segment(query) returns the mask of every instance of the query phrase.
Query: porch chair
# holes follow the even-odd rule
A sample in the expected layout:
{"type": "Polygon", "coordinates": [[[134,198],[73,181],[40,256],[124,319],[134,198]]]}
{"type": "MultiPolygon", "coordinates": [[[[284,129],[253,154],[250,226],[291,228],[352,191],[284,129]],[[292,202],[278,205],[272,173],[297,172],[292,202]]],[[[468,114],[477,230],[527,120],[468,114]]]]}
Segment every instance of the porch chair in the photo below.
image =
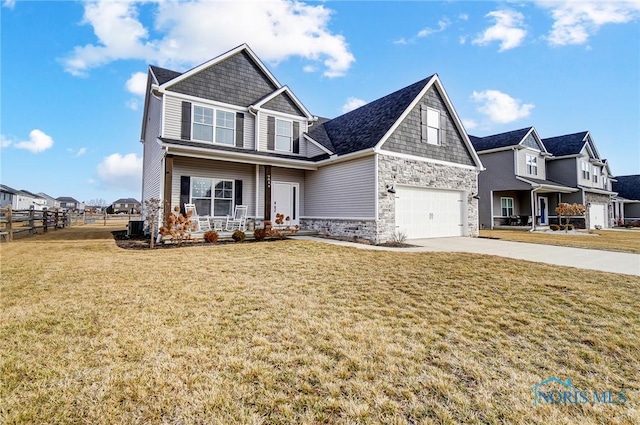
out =
{"type": "Polygon", "coordinates": [[[237,205],[232,216],[227,215],[227,218],[225,226],[226,231],[238,230],[245,231],[248,212],[248,206],[242,205],[237,205]]]}
{"type": "Polygon", "coordinates": [[[191,211],[191,220],[196,223],[196,232],[205,232],[211,230],[211,227],[208,216],[198,216],[195,204],[185,203],[185,214],[188,215],[191,211]]]}

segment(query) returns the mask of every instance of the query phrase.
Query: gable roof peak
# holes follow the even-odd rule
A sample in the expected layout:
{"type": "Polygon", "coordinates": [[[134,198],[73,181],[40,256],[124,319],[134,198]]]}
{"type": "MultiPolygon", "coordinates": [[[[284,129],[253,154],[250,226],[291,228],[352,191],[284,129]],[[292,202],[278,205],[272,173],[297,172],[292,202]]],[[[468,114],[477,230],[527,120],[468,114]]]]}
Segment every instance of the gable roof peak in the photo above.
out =
{"type": "Polygon", "coordinates": [[[474,136],[469,136],[476,150],[479,151],[502,148],[519,145],[529,133],[533,132],[537,135],[534,126],[530,126],[519,129],[482,137],[474,136]]]}

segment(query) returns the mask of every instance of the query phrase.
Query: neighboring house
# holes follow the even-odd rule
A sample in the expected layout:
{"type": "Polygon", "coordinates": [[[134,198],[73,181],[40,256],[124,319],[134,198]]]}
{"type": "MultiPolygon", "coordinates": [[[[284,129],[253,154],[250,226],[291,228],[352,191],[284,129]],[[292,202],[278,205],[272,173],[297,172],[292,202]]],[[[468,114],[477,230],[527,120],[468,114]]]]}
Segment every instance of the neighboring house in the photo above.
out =
{"type": "Polygon", "coordinates": [[[120,212],[133,213],[137,213],[140,211],[141,205],[136,199],[132,198],[120,198],[112,203],[113,212],[116,213],[120,212]]]}
{"type": "Polygon", "coordinates": [[[10,204],[13,210],[18,210],[29,209],[33,206],[35,209],[39,209],[38,207],[39,197],[27,191],[19,190],[14,189],[5,185],[0,185],[0,206],[5,207],[10,204]]]}
{"type": "Polygon", "coordinates": [[[61,207],[60,206],[60,202],[56,199],[42,192],[39,192],[38,195],[39,196],[43,199],[44,199],[46,203],[46,207],[49,209],[53,209],[61,207]]]}
{"type": "Polygon", "coordinates": [[[157,197],[172,207],[195,202],[199,214],[223,217],[232,212],[235,205],[248,205],[251,218],[258,221],[275,219],[276,212],[289,217],[288,223],[338,236],[355,236],[383,243],[400,231],[410,238],[463,235],[477,236],[477,175],[482,166],[437,75],[429,77],[332,120],[320,119],[312,115],[287,86],[282,86],[247,45],[242,45],[182,74],[151,65],[149,69],[141,138],[144,153],[142,201],[157,197]]]}
{"type": "Polygon", "coordinates": [[[75,199],[71,197],[59,197],[55,199],[59,202],[61,208],[65,210],[69,210],[70,211],[83,209],[84,207],[80,202],[75,199]]]}
{"type": "Polygon", "coordinates": [[[613,181],[612,190],[618,194],[614,200],[614,216],[616,225],[632,224],[636,224],[640,225],[640,175],[629,175],[625,176],[616,176],[613,181]]]}
{"type": "Polygon", "coordinates": [[[32,205],[35,210],[37,210],[41,211],[46,208],[47,208],[47,203],[46,199],[41,196],[41,195],[33,193],[23,189],[23,190],[19,191],[21,192],[29,197],[31,197],[31,205],[27,208],[31,208],[32,205]]]}
{"type": "Polygon", "coordinates": [[[479,220],[481,228],[498,228],[504,226],[522,226],[533,229],[549,226],[554,218],[557,205],[565,199],[567,195],[579,191],[548,178],[548,160],[550,155],[533,126],[521,129],[484,137],[469,136],[486,169],[479,176],[479,220]]]}
{"type": "Polygon", "coordinates": [[[4,208],[10,205],[14,209],[16,209],[15,204],[17,201],[18,190],[12,188],[5,185],[0,185],[0,208],[4,208]]]}
{"type": "Polygon", "coordinates": [[[612,189],[612,174],[606,159],[601,159],[595,144],[588,131],[571,134],[541,140],[552,155],[547,162],[547,178],[579,190],[562,198],[564,202],[582,204],[587,207],[586,215],[582,220],[585,228],[592,229],[599,227],[606,228],[614,225],[613,204],[612,199],[616,194],[612,189]]]}

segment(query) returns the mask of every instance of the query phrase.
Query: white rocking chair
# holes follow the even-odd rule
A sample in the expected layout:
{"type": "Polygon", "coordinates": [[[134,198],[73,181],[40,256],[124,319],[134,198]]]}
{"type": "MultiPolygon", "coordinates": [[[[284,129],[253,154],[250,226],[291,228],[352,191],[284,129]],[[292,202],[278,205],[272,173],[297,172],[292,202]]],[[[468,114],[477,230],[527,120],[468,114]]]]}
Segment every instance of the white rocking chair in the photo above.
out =
{"type": "Polygon", "coordinates": [[[232,216],[228,215],[226,221],[225,230],[228,231],[238,230],[245,231],[248,212],[248,206],[242,205],[237,205],[232,216]]]}
{"type": "Polygon", "coordinates": [[[185,214],[188,215],[191,211],[191,220],[196,224],[195,229],[196,232],[205,232],[211,230],[211,225],[208,216],[198,216],[195,204],[185,203],[185,214]]]}

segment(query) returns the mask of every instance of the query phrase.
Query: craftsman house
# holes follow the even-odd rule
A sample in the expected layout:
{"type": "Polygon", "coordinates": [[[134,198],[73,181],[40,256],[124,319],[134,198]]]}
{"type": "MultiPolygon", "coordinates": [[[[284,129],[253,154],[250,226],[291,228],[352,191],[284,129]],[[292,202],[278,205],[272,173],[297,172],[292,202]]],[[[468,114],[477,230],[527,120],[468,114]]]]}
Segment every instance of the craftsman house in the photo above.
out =
{"type": "Polygon", "coordinates": [[[250,218],[259,226],[279,213],[289,218],[288,224],[337,236],[357,236],[377,243],[386,241],[401,233],[410,238],[477,235],[477,177],[482,165],[438,76],[433,75],[334,119],[319,118],[313,115],[287,86],[280,83],[247,45],[242,45],[184,73],[149,66],[141,138],[144,153],[142,201],[157,197],[172,207],[195,203],[198,215],[225,217],[238,205],[247,206],[250,218]]]}

